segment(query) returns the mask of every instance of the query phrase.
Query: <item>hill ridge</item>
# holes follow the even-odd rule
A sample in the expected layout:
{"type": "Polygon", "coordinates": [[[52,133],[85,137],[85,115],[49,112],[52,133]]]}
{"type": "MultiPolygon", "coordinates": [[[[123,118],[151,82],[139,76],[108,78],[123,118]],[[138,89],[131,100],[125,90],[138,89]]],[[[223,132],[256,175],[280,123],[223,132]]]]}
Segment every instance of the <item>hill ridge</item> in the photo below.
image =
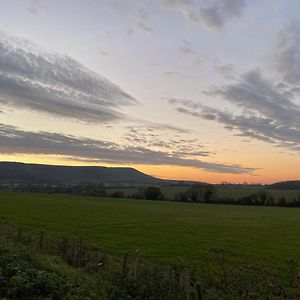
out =
{"type": "Polygon", "coordinates": [[[164,182],[164,180],[146,174],[131,167],[117,167],[95,166],[77,166],[55,165],[15,162],[0,162],[0,183],[13,183],[58,184],[77,184],[83,182],[111,184],[134,184],[138,185],[149,184],[160,184],[164,182]]]}

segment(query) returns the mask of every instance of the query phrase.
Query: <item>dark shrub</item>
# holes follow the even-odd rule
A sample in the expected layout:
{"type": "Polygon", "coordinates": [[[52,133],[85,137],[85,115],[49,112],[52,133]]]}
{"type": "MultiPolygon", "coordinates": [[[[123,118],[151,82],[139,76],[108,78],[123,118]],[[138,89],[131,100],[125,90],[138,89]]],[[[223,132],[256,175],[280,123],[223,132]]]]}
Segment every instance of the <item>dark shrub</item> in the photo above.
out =
{"type": "Polygon", "coordinates": [[[110,197],[117,198],[125,198],[125,194],[121,191],[116,191],[112,193],[111,192],[110,197]]]}

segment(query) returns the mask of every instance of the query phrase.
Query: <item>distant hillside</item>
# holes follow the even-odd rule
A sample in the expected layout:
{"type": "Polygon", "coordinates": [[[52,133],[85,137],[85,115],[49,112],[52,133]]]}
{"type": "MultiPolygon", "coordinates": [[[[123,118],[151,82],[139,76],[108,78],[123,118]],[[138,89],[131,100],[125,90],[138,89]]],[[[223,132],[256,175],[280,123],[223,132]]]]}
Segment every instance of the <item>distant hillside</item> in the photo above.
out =
{"type": "Polygon", "coordinates": [[[300,182],[299,180],[297,181],[287,181],[279,182],[272,184],[267,187],[270,189],[287,189],[296,190],[300,190],[300,182]]]}
{"type": "Polygon", "coordinates": [[[40,184],[76,184],[84,182],[95,183],[103,183],[107,185],[157,185],[164,185],[167,181],[160,179],[158,179],[140,172],[133,168],[108,167],[72,166],[57,166],[53,165],[31,164],[8,162],[0,162],[0,184],[7,183],[40,184]]]}

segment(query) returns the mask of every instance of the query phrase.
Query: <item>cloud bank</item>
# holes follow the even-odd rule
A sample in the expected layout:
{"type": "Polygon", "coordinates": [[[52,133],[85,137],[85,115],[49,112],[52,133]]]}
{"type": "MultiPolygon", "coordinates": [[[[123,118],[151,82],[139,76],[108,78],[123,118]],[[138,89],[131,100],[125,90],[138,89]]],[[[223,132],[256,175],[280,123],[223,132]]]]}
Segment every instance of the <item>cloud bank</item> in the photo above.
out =
{"type": "Polygon", "coordinates": [[[237,174],[250,173],[256,170],[255,169],[243,167],[244,166],[229,164],[222,164],[206,162],[196,159],[185,159],[185,154],[169,154],[168,152],[156,151],[141,147],[137,147],[123,146],[112,142],[82,138],[55,133],[45,132],[34,132],[24,131],[16,127],[0,124],[0,153],[5,154],[27,154],[50,155],[58,155],[73,159],[93,162],[119,164],[167,165],[189,167],[197,168],[212,172],[220,173],[237,174]]]}
{"type": "Polygon", "coordinates": [[[170,99],[169,102],[173,105],[175,105],[178,112],[196,117],[199,117],[208,120],[212,120],[224,125],[225,128],[238,131],[238,135],[244,136],[261,140],[281,146],[287,147],[294,150],[300,150],[300,106],[296,104],[290,99],[282,93],[269,81],[265,79],[259,71],[252,71],[241,76],[240,80],[223,88],[216,89],[209,94],[220,97],[232,103],[243,111],[239,114],[209,107],[194,101],[178,99],[170,99]]]}
{"type": "Polygon", "coordinates": [[[14,108],[23,108],[50,114],[61,117],[71,118],[87,122],[101,122],[123,118],[125,116],[118,110],[122,107],[135,104],[136,100],[116,85],[111,82],[107,79],[88,69],[78,62],[70,57],[54,53],[44,51],[29,41],[11,36],[5,33],[0,31],[0,104],[10,106],[14,108]]]}

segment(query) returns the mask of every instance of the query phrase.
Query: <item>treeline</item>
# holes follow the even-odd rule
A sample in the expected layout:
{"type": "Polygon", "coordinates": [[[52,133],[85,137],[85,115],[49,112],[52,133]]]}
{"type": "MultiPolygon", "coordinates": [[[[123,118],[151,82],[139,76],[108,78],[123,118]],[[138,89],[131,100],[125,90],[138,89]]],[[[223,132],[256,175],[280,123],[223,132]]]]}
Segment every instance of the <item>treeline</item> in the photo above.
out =
{"type": "Polygon", "coordinates": [[[6,190],[18,192],[49,193],[49,194],[56,193],[91,196],[121,198],[152,200],[168,200],[189,203],[225,204],[233,205],[268,206],[291,207],[300,207],[300,194],[292,199],[282,196],[276,199],[274,197],[267,189],[258,191],[246,196],[234,197],[224,197],[219,195],[220,190],[213,185],[203,184],[196,184],[189,187],[184,191],[177,194],[172,199],[163,193],[162,189],[157,186],[141,187],[130,194],[125,194],[123,189],[110,191],[101,183],[96,184],[92,183],[82,183],[74,185],[57,185],[35,184],[0,185],[0,190],[6,190]]]}
{"type": "Polygon", "coordinates": [[[233,197],[222,197],[218,195],[218,190],[215,186],[209,185],[204,186],[195,186],[188,189],[184,192],[179,194],[175,197],[175,201],[185,202],[200,203],[222,204],[237,205],[269,206],[290,207],[300,207],[300,192],[297,198],[289,199],[283,196],[282,196],[277,199],[275,199],[273,195],[267,191],[264,190],[252,193],[252,194],[235,198],[233,197]]]}
{"type": "MultiPolygon", "coordinates": [[[[211,185],[195,185],[186,189],[186,191],[178,193],[172,200],[177,202],[194,203],[221,204],[238,205],[269,206],[292,207],[300,207],[300,192],[297,198],[289,199],[283,196],[282,196],[277,199],[275,199],[273,195],[266,190],[258,191],[246,196],[236,197],[238,198],[230,197],[222,197],[218,195],[218,190],[215,186],[211,185]]],[[[127,196],[127,198],[153,200],[171,200],[163,194],[162,190],[158,187],[150,187],[146,188],[140,188],[138,192],[127,196]]],[[[114,197],[125,198],[124,192],[120,191],[116,191],[108,195],[114,197]]]]}
{"type": "Polygon", "coordinates": [[[250,195],[236,198],[230,197],[217,198],[217,202],[216,200],[215,203],[222,204],[243,205],[266,206],[292,207],[300,207],[300,195],[299,193],[298,198],[287,199],[286,197],[282,196],[277,199],[276,199],[269,193],[265,191],[259,191],[261,192],[254,193],[250,195]]]}
{"type": "Polygon", "coordinates": [[[151,200],[165,200],[165,197],[162,192],[160,188],[155,186],[143,187],[139,188],[136,192],[131,195],[125,195],[123,191],[119,190],[111,192],[106,188],[104,184],[100,183],[96,184],[92,183],[80,183],[75,185],[58,185],[36,184],[24,184],[0,185],[0,190],[5,191],[21,192],[40,193],[44,193],[53,194],[58,193],[78,195],[95,196],[118,198],[144,199],[151,200]]]}
{"type": "Polygon", "coordinates": [[[100,196],[107,196],[107,191],[106,193],[105,187],[103,183],[99,183],[95,184],[95,183],[84,182],[79,184],[69,185],[60,185],[38,184],[6,184],[0,185],[0,190],[5,191],[21,192],[44,193],[52,194],[57,193],[72,194],[77,195],[100,196]]]}
{"type": "MultiPolygon", "coordinates": [[[[230,197],[222,197],[218,195],[218,190],[215,186],[211,185],[195,185],[186,189],[186,191],[178,193],[174,198],[173,201],[189,203],[196,203],[219,204],[239,205],[258,206],[268,206],[291,207],[300,207],[300,192],[297,198],[287,199],[286,197],[282,196],[277,199],[275,199],[273,195],[266,190],[258,191],[246,196],[236,197],[238,198],[230,197]]],[[[138,193],[126,196],[129,198],[138,199],[161,200],[170,200],[164,195],[159,187],[150,187],[146,188],[140,189],[138,193]]],[[[120,192],[116,191],[109,196],[124,198],[125,196],[123,192],[119,191],[120,192]]]]}

